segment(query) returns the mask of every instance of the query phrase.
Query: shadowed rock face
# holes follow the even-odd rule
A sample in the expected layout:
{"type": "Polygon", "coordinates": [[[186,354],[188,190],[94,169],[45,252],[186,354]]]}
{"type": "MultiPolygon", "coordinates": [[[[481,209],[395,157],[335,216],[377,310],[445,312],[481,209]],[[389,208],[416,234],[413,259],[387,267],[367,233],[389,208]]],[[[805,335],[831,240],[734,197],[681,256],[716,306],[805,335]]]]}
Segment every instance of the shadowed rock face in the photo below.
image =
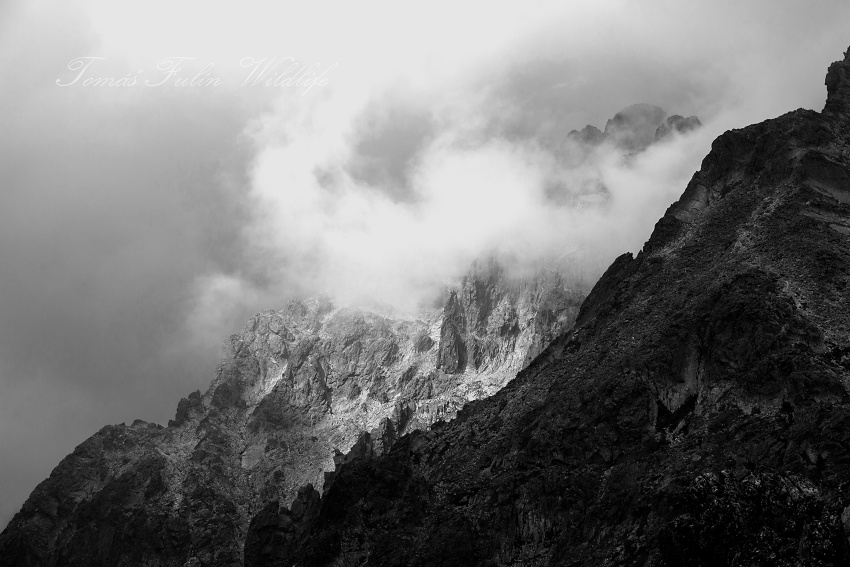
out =
{"type": "Polygon", "coordinates": [[[555,341],[497,395],[468,404],[453,421],[404,436],[384,456],[363,455],[341,465],[314,515],[297,524],[298,536],[281,545],[284,521],[265,515],[248,535],[247,565],[557,565],[582,566],[849,565],[850,556],[850,303],[846,302],[850,266],[850,50],[842,61],[831,65],[827,79],[829,99],[823,112],[800,110],[719,137],[680,199],[668,209],[637,258],[627,254],[614,261],[584,302],[573,331],[555,341]]]}
{"type": "MultiPolygon", "coordinates": [[[[326,299],[292,303],[282,310],[261,312],[230,340],[215,379],[206,394],[196,392],[179,402],[175,418],[167,427],[142,422],[106,427],[75,449],[36,489],[0,537],[0,565],[148,566],[241,566],[247,529],[252,516],[284,518],[286,527],[313,517],[326,474],[348,458],[381,455],[403,434],[452,417],[467,401],[495,393],[553,339],[572,326],[585,292],[568,284],[557,269],[543,269],[524,279],[508,277],[495,261],[477,264],[450,295],[443,309],[407,318],[339,306],[326,299]]],[[[299,533],[283,531],[285,542],[299,533]]]]}

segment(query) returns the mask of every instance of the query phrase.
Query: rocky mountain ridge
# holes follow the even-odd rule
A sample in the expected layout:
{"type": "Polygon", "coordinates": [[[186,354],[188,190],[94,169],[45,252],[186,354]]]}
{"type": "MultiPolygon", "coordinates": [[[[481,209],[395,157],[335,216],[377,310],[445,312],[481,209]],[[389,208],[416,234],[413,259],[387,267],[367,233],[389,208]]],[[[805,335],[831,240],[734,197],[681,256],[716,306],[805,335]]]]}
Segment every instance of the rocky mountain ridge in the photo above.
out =
{"type": "Polygon", "coordinates": [[[467,404],[453,421],[402,437],[388,453],[378,456],[366,452],[342,465],[322,496],[307,488],[293,509],[265,509],[253,519],[246,541],[246,566],[299,565],[743,566],[850,565],[850,306],[846,300],[850,270],[850,49],[829,68],[826,80],[828,98],[822,113],[802,110],[719,136],[679,200],[666,211],[639,255],[624,254],[611,265],[583,303],[574,330],[556,340],[496,395],[467,404]]]}
{"type": "Polygon", "coordinates": [[[586,291],[567,281],[557,267],[542,267],[529,277],[508,275],[497,261],[477,262],[456,289],[449,290],[444,307],[410,319],[335,304],[327,298],[292,302],[284,310],[263,312],[251,319],[242,332],[232,336],[214,381],[206,393],[196,392],[179,402],[175,418],[165,427],[138,420],[131,425],[107,426],[74,450],[33,493],[0,537],[0,565],[242,565],[244,539],[250,518],[269,502],[290,505],[307,483],[319,489],[345,453],[357,454],[367,442],[370,454],[381,454],[404,433],[452,418],[467,401],[493,394],[556,337],[571,327],[586,291]]]}

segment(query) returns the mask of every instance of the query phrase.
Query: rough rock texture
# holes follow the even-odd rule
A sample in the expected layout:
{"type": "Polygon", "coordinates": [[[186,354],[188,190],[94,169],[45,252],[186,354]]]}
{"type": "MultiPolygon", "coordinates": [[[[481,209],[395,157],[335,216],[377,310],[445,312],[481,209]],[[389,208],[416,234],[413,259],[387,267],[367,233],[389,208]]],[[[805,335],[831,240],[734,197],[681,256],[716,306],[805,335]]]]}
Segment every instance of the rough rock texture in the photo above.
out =
{"type": "Polygon", "coordinates": [[[216,377],[206,394],[196,392],[179,402],[175,418],[165,427],[143,422],[106,427],[76,448],[36,489],[0,537],[0,566],[241,566],[249,520],[259,513],[255,541],[264,535],[262,517],[273,517],[283,543],[299,534],[285,529],[314,514],[326,474],[347,459],[382,454],[405,432],[449,419],[468,401],[494,393],[556,336],[571,328],[586,291],[569,286],[557,269],[542,269],[531,278],[511,278],[494,261],[479,263],[450,294],[444,308],[415,318],[394,317],[335,305],[329,300],[296,301],[281,311],[266,311],[253,318],[241,333],[232,336],[216,377]]]}
{"type": "Polygon", "coordinates": [[[678,202],[670,207],[637,257],[627,254],[614,261],[583,304],[574,330],[557,340],[495,396],[468,404],[451,422],[403,436],[385,455],[354,459],[341,466],[321,501],[318,514],[298,525],[299,536],[278,547],[267,537],[281,532],[265,517],[265,533],[249,533],[248,565],[445,565],[602,566],[629,565],[850,566],[850,304],[847,299],[850,265],[850,50],[842,61],[831,66],[827,78],[829,98],[823,113],[803,110],[720,136],[678,202]]]}

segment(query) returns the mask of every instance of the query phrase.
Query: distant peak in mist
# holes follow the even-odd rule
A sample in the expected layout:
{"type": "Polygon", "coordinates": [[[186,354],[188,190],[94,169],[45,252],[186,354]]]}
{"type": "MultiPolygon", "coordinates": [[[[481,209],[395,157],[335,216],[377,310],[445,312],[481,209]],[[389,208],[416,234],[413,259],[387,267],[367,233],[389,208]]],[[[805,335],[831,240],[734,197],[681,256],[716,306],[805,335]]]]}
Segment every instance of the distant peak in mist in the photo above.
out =
{"type": "Polygon", "coordinates": [[[607,121],[603,131],[592,125],[586,125],[581,131],[573,130],[567,134],[567,140],[581,145],[587,148],[593,148],[607,142],[626,152],[642,151],[655,142],[674,132],[683,133],[699,127],[703,124],[696,116],[685,117],[678,115],[668,116],[664,109],[648,103],[637,103],[624,108],[607,121]]]}
{"type": "Polygon", "coordinates": [[[632,105],[620,111],[611,119],[607,121],[604,132],[607,139],[611,140],[617,146],[629,151],[638,151],[644,149],[655,141],[655,132],[666,116],[666,111],[654,105],[642,103],[632,105]]]}
{"type": "Polygon", "coordinates": [[[658,106],[646,103],[636,103],[624,108],[607,121],[603,130],[589,124],[580,130],[573,130],[568,133],[562,147],[562,157],[568,166],[575,167],[582,164],[602,146],[625,155],[635,154],[644,151],[652,145],[676,133],[681,134],[694,130],[703,125],[697,116],[668,115],[666,111],[658,106]]]}

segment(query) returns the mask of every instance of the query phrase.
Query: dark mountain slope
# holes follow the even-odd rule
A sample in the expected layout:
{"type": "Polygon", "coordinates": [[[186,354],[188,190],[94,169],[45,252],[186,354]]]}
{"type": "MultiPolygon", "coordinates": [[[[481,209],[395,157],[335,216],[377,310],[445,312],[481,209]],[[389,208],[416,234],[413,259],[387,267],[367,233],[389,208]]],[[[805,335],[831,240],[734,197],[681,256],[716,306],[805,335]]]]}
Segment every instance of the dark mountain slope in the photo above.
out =
{"type": "Polygon", "coordinates": [[[452,422],[405,436],[383,457],[356,459],[341,467],[320,503],[307,495],[295,510],[266,511],[252,522],[245,554],[249,565],[671,565],[850,565],[850,304],[847,299],[850,270],[850,49],[843,60],[829,67],[828,101],[822,113],[803,110],[720,136],[678,202],[669,208],[639,256],[624,255],[614,262],[583,304],[575,329],[554,343],[496,396],[468,404],[452,422]]]}

